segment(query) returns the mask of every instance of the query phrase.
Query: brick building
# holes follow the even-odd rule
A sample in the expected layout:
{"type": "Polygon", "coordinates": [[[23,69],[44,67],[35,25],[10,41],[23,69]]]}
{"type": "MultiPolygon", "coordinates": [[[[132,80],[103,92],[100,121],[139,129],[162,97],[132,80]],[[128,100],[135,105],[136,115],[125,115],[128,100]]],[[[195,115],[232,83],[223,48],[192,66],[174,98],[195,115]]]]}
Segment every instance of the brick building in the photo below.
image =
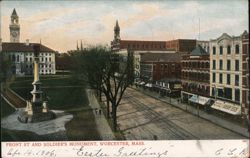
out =
{"type": "Polygon", "coordinates": [[[180,95],[181,85],[181,80],[180,82],[181,74],[181,57],[187,53],[143,53],[142,55],[141,53],[140,72],[140,77],[142,81],[143,79],[143,83],[150,83],[155,90],[159,90],[166,94],[171,92],[173,94],[180,95]]]}
{"type": "Polygon", "coordinates": [[[191,102],[203,105],[207,104],[209,101],[210,92],[209,83],[210,85],[209,78],[210,80],[209,73],[209,68],[210,70],[209,61],[209,53],[204,50],[200,45],[197,45],[197,46],[191,53],[186,55],[182,57],[182,68],[181,72],[182,76],[182,88],[181,97],[183,101],[188,103],[191,102]]]}

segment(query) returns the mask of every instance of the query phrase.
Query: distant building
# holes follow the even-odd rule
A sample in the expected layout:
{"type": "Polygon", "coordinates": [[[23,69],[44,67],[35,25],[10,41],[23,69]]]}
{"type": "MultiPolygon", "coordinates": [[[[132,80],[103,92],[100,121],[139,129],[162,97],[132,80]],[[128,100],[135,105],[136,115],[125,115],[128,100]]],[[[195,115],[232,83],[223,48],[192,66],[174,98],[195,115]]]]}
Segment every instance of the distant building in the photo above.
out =
{"type": "Polygon", "coordinates": [[[210,40],[210,95],[215,98],[215,102],[212,107],[213,108],[235,116],[240,116],[242,112],[243,96],[244,86],[247,82],[243,83],[243,69],[242,64],[245,59],[243,59],[242,40],[242,36],[231,36],[225,33],[223,33],[219,38],[210,40]]]}
{"type": "Polygon", "coordinates": [[[182,57],[182,71],[181,69],[182,77],[182,88],[181,97],[183,101],[187,103],[192,102],[196,104],[203,105],[205,105],[209,103],[210,89],[210,82],[209,72],[210,68],[209,63],[209,53],[204,50],[201,45],[197,45],[195,49],[189,54],[186,55],[182,57]]]}
{"type": "Polygon", "coordinates": [[[116,21],[116,24],[114,28],[114,38],[112,42],[111,40],[111,49],[116,51],[122,49],[130,49],[136,51],[138,50],[143,51],[168,51],[170,50],[178,52],[190,52],[195,48],[196,44],[196,40],[192,39],[179,39],[167,41],[148,41],[128,40],[122,40],[120,36],[120,27],[118,23],[118,21],[116,21]]]}
{"type": "MultiPolygon", "coordinates": [[[[12,67],[11,65],[11,70],[12,74],[19,75],[28,75],[33,73],[33,68],[34,54],[33,45],[39,43],[30,43],[27,39],[25,43],[20,43],[20,31],[19,18],[15,9],[14,9],[11,16],[11,22],[9,26],[10,32],[10,42],[4,42],[0,41],[1,49],[1,53],[3,53],[4,59],[7,60],[11,61],[12,67]]],[[[40,45],[40,69],[39,73],[42,74],[54,74],[56,73],[55,62],[55,51],[41,44],[40,45]]]]}

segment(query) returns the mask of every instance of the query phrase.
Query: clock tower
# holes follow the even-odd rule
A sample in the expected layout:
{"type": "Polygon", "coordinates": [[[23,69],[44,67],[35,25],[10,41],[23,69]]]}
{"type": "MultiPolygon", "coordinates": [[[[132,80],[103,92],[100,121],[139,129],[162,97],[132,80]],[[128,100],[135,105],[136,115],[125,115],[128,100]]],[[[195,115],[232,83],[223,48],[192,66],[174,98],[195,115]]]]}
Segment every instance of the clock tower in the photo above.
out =
{"type": "Polygon", "coordinates": [[[9,26],[10,32],[10,42],[18,43],[20,40],[20,31],[19,18],[16,12],[15,7],[14,9],[11,16],[11,22],[9,26]]]}

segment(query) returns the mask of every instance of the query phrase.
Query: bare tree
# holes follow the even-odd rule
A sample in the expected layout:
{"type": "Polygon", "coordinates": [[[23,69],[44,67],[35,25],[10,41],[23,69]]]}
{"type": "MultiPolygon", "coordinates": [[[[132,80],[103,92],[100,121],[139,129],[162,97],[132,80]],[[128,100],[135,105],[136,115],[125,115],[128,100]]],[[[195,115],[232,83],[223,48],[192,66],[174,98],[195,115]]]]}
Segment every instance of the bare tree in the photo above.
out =
{"type": "Polygon", "coordinates": [[[133,82],[134,78],[133,54],[130,50],[127,55],[128,56],[123,56],[111,51],[110,49],[102,46],[97,47],[92,47],[80,52],[75,53],[75,59],[77,67],[79,73],[83,74],[83,77],[85,77],[90,87],[96,90],[98,94],[99,99],[101,99],[101,93],[104,93],[106,98],[107,104],[107,117],[110,117],[110,104],[111,102],[112,112],[113,125],[115,132],[117,129],[117,108],[127,87],[133,82]]]}

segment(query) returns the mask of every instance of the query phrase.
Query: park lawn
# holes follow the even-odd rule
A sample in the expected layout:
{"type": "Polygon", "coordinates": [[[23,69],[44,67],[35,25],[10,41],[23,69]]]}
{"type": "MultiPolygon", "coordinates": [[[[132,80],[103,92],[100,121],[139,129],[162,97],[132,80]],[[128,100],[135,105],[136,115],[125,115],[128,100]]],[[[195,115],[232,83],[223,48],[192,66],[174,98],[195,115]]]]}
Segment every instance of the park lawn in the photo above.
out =
{"type": "Polygon", "coordinates": [[[1,118],[3,118],[7,116],[16,111],[14,108],[9,105],[8,104],[2,97],[1,104],[1,118]]]}
{"type": "MultiPolygon", "coordinates": [[[[63,110],[73,115],[73,119],[66,123],[65,127],[67,136],[69,140],[99,140],[100,138],[95,122],[95,117],[91,109],[88,104],[88,100],[85,89],[85,86],[83,82],[74,78],[66,76],[68,77],[54,77],[50,79],[48,78],[41,78],[42,85],[45,86],[42,90],[46,95],[48,99],[48,105],[50,109],[55,110],[63,110]],[[61,86],[68,86],[66,87],[59,87],[61,86]],[[67,87],[69,86],[75,86],[73,87],[67,87]]],[[[30,99],[31,97],[30,91],[32,90],[32,87],[30,78],[26,78],[27,80],[22,79],[24,78],[18,78],[15,82],[10,85],[11,89],[21,96],[26,99],[30,99]]],[[[36,137],[29,137],[24,134],[24,140],[28,140],[32,141],[36,137]]],[[[10,131],[6,130],[5,133],[9,133],[14,132],[21,133],[24,131],[10,131]]],[[[42,137],[37,137],[41,140],[46,140],[46,138],[42,137]]],[[[11,136],[7,137],[10,138],[11,136]]]]}
{"type": "Polygon", "coordinates": [[[101,138],[96,127],[95,122],[92,121],[95,120],[95,116],[93,114],[93,110],[88,107],[87,107],[79,111],[70,112],[74,115],[74,117],[71,121],[67,122],[65,126],[67,134],[69,140],[73,141],[82,140],[101,140],[101,138]]]}

